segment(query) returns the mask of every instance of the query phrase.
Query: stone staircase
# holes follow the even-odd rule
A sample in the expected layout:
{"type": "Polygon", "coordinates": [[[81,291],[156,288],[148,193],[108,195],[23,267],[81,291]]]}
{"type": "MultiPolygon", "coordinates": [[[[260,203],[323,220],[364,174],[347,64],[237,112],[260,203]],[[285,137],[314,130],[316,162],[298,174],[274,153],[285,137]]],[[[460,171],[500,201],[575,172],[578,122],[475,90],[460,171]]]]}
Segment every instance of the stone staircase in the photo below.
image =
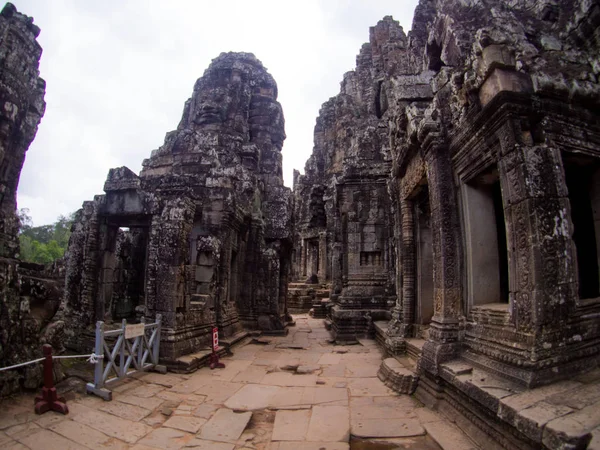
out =
{"type": "Polygon", "coordinates": [[[329,284],[311,284],[300,282],[292,282],[288,284],[288,312],[291,314],[300,314],[307,313],[314,308],[316,310],[321,308],[322,299],[328,300],[324,303],[328,303],[330,288],[329,284]]]}
{"type": "Polygon", "coordinates": [[[381,364],[378,374],[378,378],[387,386],[397,392],[403,394],[413,394],[417,387],[419,379],[417,366],[425,340],[420,338],[425,336],[419,332],[419,338],[397,339],[399,345],[394,345],[394,349],[390,347],[391,343],[386,333],[387,329],[387,322],[378,321],[374,323],[376,334],[376,339],[379,344],[389,356],[381,364]]]}

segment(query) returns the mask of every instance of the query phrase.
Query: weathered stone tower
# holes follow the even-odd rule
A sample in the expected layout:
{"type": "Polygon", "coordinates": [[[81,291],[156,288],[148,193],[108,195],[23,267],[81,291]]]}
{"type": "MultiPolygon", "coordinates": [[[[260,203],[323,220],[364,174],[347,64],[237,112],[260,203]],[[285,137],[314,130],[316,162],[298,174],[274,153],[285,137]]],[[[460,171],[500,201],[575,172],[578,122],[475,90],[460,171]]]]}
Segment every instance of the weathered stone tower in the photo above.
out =
{"type": "MultiPolygon", "coordinates": [[[[13,4],[7,3],[0,13],[0,245],[0,359],[4,365],[11,365],[39,357],[41,348],[40,333],[45,323],[37,320],[32,313],[31,297],[21,297],[22,285],[22,275],[19,270],[19,243],[18,238],[19,222],[16,210],[16,193],[21,170],[25,159],[25,154],[34,138],[45,109],[45,82],[39,76],[39,62],[42,50],[36,40],[40,31],[31,18],[18,12],[13,4]]],[[[18,371],[12,371],[0,373],[0,397],[18,388],[21,379],[27,387],[37,387],[40,377],[36,366],[18,371]]]]}
{"type": "MultiPolygon", "coordinates": [[[[111,169],[104,187],[106,194],[85,203],[78,217],[69,246],[66,285],[66,311],[72,325],[93,326],[96,320],[131,319],[142,315],[152,320],[159,312],[163,317],[161,355],[168,363],[208,345],[211,327],[218,326],[223,337],[231,336],[246,328],[282,333],[286,323],[286,290],[291,248],[291,191],[283,186],[281,150],[285,138],[283,113],[277,98],[277,84],[254,55],[247,53],[224,53],[215,59],[195,85],[193,95],[185,104],[182,120],[176,130],[167,134],[164,145],[145,160],[139,177],[127,168],[111,169]]],[[[77,345],[78,335],[73,335],[72,344],[77,345]]]]}

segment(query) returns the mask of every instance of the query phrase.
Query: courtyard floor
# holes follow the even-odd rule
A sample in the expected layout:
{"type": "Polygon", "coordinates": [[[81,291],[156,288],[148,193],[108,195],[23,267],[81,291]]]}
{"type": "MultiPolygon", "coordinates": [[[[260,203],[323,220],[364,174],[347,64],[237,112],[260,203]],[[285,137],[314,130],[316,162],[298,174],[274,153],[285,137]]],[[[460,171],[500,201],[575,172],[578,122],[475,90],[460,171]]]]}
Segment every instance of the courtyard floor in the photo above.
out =
{"type": "Polygon", "coordinates": [[[212,370],[203,368],[192,374],[143,374],[113,387],[113,401],[107,402],[97,397],[71,393],[68,398],[69,414],[65,416],[51,411],[39,416],[33,413],[33,395],[24,395],[0,402],[0,449],[136,449],[198,449],[223,450],[246,449],[299,450],[382,450],[386,449],[465,450],[477,448],[462,432],[446,419],[426,408],[410,396],[398,395],[376,378],[382,356],[373,340],[361,341],[361,345],[339,346],[331,344],[322,320],[299,315],[287,336],[262,338],[236,347],[233,355],[222,359],[227,368],[212,370]]]}

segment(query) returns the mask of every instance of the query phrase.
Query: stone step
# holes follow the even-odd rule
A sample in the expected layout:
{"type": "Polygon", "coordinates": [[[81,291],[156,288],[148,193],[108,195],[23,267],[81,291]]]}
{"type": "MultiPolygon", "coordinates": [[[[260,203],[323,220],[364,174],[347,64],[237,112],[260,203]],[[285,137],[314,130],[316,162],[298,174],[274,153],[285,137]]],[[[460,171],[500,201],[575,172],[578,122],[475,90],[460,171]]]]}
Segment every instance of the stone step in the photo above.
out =
{"type": "Polygon", "coordinates": [[[406,339],[406,351],[407,355],[416,361],[420,358],[424,344],[425,344],[426,340],[422,339],[414,338],[406,339]]]}
{"type": "Polygon", "coordinates": [[[418,377],[413,370],[409,369],[396,358],[386,358],[381,364],[378,374],[378,378],[387,386],[391,389],[401,394],[406,394],[411,395],[416,390],[418,383],[418,377]]]}

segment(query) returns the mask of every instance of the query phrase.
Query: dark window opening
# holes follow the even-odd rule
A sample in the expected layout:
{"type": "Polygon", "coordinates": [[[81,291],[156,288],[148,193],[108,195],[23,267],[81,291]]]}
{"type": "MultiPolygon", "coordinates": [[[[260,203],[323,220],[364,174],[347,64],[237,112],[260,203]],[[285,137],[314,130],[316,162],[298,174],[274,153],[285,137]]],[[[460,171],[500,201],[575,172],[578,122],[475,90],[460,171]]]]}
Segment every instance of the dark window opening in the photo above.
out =
{"type": "Polygon", "coordinates": [[[571,218],[574,230],[572,237],[576,248],[579,286],[579,297],[583,299],[600,297],[600,283],[596,229],[596,222],[594,216],[594,206],[597,210],[597,197],[594,193],[594,187],[598,172],[599,164],[590,158],[569,156],[564,158],[564,163],[568,195],[571,207],[571,218]]]}
{"type": "Polygon", "coordinates": [[[438,71],[445,65],[441,58],[442,46],[435,41],[434,40],[431,44],[427,44],[426,48],[426,52],[428,59],[428,69],[434,71],[438,71]]]}
{"type": "Polygon", "coordinates": [[[506,231],[505,219],[500,182],[496,181],[491,187],[495,213],[497,240],[497,248],[499,263],[500,295],[501,301],[508,302],[509,294],[508,265],[508,257],[506,231]]]}

